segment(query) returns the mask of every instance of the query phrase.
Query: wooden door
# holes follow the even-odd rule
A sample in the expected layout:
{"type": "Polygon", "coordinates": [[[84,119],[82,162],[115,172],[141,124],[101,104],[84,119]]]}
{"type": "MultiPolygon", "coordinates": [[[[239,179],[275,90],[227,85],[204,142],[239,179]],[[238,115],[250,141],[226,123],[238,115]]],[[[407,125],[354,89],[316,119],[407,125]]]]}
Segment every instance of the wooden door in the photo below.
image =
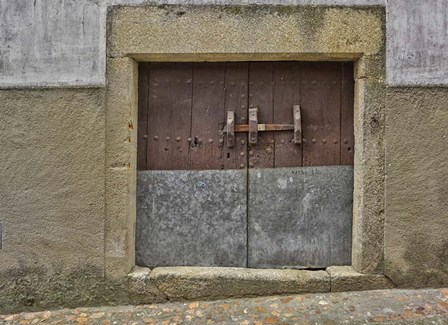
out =
{"type": "Polygon", "coordinates": [[[169,63],[139,64],[138,180],[137,261],[144,265],[214,265],[264,267],[320,267],[350,263],[354,139],[353,132],[353,64],[349,62],[287,62],[169,63]],[[302,138],[299,144],[292,142],[294,131],[258,132],[256,144],[250,144],[247,132],[236,132],[233,144],[227,143],[226,124],[228,111],[235,112],[235,126],[248,125],[248,109],[258,107],[258,123],[269,125],[294,125],[293,105],[300,105],[302,138]],[[175,248],[178,253],[169,254],[166,247],[175,248]],[[182,210],[191,202],[193,206],[182,210]]]}

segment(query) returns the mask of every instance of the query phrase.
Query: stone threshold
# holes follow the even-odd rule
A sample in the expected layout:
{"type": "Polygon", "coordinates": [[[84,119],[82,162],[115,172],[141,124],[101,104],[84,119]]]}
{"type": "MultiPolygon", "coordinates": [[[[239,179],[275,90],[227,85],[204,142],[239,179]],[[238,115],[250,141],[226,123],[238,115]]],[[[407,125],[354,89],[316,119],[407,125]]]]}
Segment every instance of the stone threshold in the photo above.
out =
{"type": "Polygon", "coordinates": [[[136,267],[128,276],[131,291],[143,295],[147,294],[153,297],[156,292],[159,297],[176,301],[201,299],[208,300],[228,298],[310,293],[373,290],[395,288],[394,284],[385,275],[371,274],[362,274],[357,272],[350,266],[333,266],[323,270],[314,271],[308,270],[274,269],[258,269],[223,267],[158,267],[154,269],[136,267]]]}

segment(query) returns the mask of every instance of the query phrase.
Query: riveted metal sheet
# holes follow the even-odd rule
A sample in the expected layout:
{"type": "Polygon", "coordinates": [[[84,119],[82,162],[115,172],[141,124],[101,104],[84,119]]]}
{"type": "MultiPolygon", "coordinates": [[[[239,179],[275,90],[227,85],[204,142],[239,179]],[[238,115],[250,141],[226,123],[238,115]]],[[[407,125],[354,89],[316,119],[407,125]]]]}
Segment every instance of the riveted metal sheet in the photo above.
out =
{"type": "Polygon", "coordinates": [[[243,170],[206,170],[202,171],[138,171],[137,184],[136,265],[152,267],[159,266],[183,266],[187,265],[208,266],[246,266],[247,250],[247,204],[247,172],[243,170]]]}
{"type": "Polygon", "coordinates": [[[322,268],[332,265],[351,265],[351,243],[353,192],[353,166],[333,166],[328,167],[279,168],[275,169],[253,169],[249,170],[248,229],[248,266],[256,268],[279,268],[283,267],[304,268],[322,268]]]}

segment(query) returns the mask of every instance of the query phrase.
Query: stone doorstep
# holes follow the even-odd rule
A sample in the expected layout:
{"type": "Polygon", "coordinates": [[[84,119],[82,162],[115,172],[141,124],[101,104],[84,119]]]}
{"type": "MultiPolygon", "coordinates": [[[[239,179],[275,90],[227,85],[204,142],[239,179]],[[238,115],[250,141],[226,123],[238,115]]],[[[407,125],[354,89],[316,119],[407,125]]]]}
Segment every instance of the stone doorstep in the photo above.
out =
{"type": "Polygon", "coordinates": [[[372,275],[358,273],[350,266],[334,266],[319,271],[280,269],[257,269],[222,267],[158,267],[152,270],[148,268],[136,267],[128,276],[131,291],[143,295],[147,294],[153,295],[156,291],[170,300],[218,299],[225,298],[308,293],[372,290],[394,288],[393,283],[386,277],[382,275],[372,275]]]}

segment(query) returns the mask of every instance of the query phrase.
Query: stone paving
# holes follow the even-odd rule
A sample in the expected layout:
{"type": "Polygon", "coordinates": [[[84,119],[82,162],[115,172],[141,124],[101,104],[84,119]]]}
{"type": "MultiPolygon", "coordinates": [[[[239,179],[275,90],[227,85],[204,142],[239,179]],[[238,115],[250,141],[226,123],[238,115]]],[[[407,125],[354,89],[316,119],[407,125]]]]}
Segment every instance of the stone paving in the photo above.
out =
{"type": "Polygon", "coordinates": [[[303,325],[322,324],[326,325],[347,324],[448,324],[448,289],[427,289],[423,290],[384,290],[357,292],[318,294],[311,294],[234,299],[216,301],[188,302],[173,302],[151,305],[66,309],[9,315],[0,315],[0,324],[97,324],[106,325],[125,324],[129,325],[140,324],[160,324],[164,325],[185,324],[237,324],[241,325],[278,324],[298,324],[303,325]]]}

